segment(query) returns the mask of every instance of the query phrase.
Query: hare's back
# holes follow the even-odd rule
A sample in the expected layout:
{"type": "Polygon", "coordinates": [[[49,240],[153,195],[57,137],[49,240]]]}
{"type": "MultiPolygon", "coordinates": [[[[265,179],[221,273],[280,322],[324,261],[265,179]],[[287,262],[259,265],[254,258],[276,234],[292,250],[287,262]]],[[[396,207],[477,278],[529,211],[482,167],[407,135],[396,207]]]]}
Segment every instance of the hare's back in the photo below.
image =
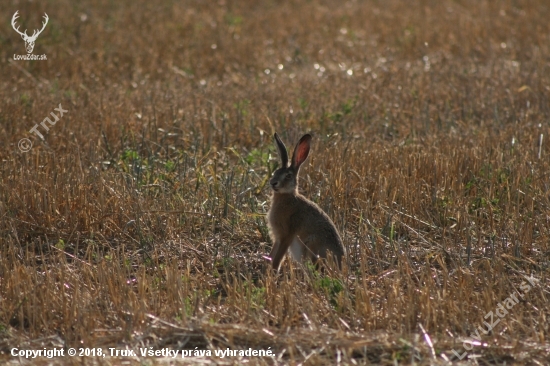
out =
{"type": "Polygon", "coordinates": [[[333,222],[330,218],[318,205],[302,196],[300,197],[301,205],[302,223],[300,233],[298,234],[303,241],[307,241],[310,245],[323,247],[327,247],[336,254],[343,254],[343,247],[341,239],[333,222]]]}

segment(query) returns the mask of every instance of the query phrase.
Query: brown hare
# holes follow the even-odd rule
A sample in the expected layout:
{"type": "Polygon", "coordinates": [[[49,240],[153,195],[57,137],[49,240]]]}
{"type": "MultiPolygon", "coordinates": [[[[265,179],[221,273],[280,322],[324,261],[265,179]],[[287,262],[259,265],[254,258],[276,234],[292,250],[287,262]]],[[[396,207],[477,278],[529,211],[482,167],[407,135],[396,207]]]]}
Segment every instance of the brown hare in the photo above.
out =
{"type": "Polygon", "coordinates": [[[271,207],[268,213],[268,224],[273,243],[273,247],[269,255],[273,268],[278,270],[284,256],[289,247],[293,260],[302,261],[309,259],[316,263],[319,258],[326,259],[330,251],[340,267],[345,254],[343,245],[337,229],[327,214],[313,202],[309,200],[298,192],[298,175],[300,166],[308,157],[312,137],[309,133],[302,136],[294,150],[290,167],[288,163],[288,151],[276,132],[274,137],[281,160],[282,166],[274,172],[270,180],[270,184],[273,192],[271,207]]]}

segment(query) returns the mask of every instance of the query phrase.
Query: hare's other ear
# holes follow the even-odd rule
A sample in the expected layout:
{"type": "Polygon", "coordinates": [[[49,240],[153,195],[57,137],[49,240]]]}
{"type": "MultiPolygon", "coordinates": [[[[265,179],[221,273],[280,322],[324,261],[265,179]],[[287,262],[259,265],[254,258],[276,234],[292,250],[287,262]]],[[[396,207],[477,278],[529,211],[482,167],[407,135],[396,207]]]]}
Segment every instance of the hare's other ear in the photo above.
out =
{"type": "Polygon", "coordinates": [[[310,150],[310,146],[312,137],[310,134],[305,134],[307,135],[302,136],[295,148],[293,153],[292,162],[292,167],[298,170],[301,165],[307,158],[310,150]]]}
{"type": "Polygon", "coordinates": [[[288,165],[288,153],[286,147],[276,132],[274,136],[276,143],[277,148],[281,159],[283,169],[284,167],[285,169],[288,165]]]}

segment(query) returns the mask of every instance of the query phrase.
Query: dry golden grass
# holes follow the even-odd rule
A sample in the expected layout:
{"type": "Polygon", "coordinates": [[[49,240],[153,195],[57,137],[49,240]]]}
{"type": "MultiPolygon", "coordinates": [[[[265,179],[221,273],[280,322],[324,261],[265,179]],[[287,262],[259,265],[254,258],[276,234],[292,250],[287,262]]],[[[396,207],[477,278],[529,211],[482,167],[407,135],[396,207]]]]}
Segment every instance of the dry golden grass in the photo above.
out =
{"type": "MultiPolygon", "coordinates": [[[[11,348],[89,347],[201,349],[272,349],[277,357],[250,359],[259,364],[299,363],[436,364],[458,363],[543,365],[550,362],[549,321],[549,233],[550,7],[546,0],[380,1],[166,1],[162,2],[93,0],[77,3],[63,0],[55,2],[0,2],[0,162],[0,362],[19,360],[10,356],[11,348]],[[275,130],[289,143],[306,131],[314,134],[313,152],[302,170],[301,191],[328,212],[340,230],[350,257],[342,273],[326,274],[286,261],[279,275],[272,273],[261,258],[271,249],[264,216],[269,206],[268,177],[278,163],[272,139],[275,130]],[[520,288],[526,274],[540,280],[459,363],[452,350],[461,354],[487,313],[520,288]],[[8,23],[17,9],[24,28],[34,29],[46,11],[51,21],[36,42],[34,54],[47,54],[48,61],[12,61],[13,54],[25,54],[23,42],[8,23]],[[28,131],[61,104],[68,111],[41,141],[28,131]],[[32,139],[33,149],[25,154],[18,149],[19,139],[32,139]]],[[[76,358],[40,360],[44,362],[118,364],[122,359],[76,358]]],[[[247,358],[207,358],[188,361],[243,363],[247,358]]],[[[156,362],[138,357],[127,361],[156,362]]]]}

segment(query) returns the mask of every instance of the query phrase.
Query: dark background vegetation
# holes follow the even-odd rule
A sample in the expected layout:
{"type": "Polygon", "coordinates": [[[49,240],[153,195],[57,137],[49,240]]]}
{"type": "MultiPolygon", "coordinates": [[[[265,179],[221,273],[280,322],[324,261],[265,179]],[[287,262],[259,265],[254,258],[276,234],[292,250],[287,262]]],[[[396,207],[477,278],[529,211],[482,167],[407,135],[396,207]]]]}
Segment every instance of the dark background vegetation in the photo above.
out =
{"type": "MultiPolygon", "coordinates": [[[[480,364],[546,364],[549,360],[549,240],[550,5],[546,0],[380,1],[106,1],[9,1],[0,2],[0,360],[11,360],[10,348],[89,347],[203,349],[273,349],[276,358],[254,359],[253,363],[317,363],[445,364],[464,351],[463,344],[493,310],[531,275],[541,281],[467,355],[480,364]],[[286,260],[278,276],[270,271],[262,258],[271,249],[264,216],[269,206],[268,177],[278,164],[271,134],[277,130],[291,147],[303,132],[314,133],[313,152],[302,170],[301,191],[330,214],[341,233],[350,258],[342,273],[322,273],[286,260]],[[14,54],[25,54],[24,43],[9,24],[16,9],[23,29],[39,29],[44,11],[51,19],[36,43],[34,54],[47,54],[47,61],[13,61],[14,54]],[[69,111],[40,139],[28,131],[61,105],[69,111]],[[18,150],[18,140],[29,137],[34,145],[29,153],[18,150]]],[[[56,363],[91,361],[76,359],[41,360],[56,363]]],[[[213,361],[243,363],[237,358],[213,361]]]]}

